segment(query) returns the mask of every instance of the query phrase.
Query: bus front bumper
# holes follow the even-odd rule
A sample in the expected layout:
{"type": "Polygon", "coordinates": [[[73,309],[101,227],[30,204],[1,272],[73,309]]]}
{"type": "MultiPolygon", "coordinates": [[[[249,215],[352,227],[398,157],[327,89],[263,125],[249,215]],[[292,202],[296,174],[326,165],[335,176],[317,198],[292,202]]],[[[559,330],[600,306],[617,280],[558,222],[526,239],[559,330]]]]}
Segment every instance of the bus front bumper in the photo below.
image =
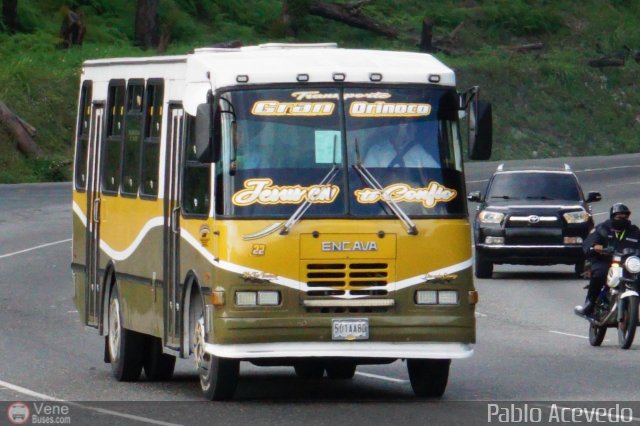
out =
{"type": "Polygon", "coordinates": [[[281,342],[279,343],[230,344],[221,345],[209,343],[205,345],[205,352],[212,355],[223,358],[244,359],[273,358],[322,357],[377,358],[428,359],[460,359],[469,357],[474,353],[473,345],[465,343],[407,342],[396,343],[392,342],[281,342]]]}

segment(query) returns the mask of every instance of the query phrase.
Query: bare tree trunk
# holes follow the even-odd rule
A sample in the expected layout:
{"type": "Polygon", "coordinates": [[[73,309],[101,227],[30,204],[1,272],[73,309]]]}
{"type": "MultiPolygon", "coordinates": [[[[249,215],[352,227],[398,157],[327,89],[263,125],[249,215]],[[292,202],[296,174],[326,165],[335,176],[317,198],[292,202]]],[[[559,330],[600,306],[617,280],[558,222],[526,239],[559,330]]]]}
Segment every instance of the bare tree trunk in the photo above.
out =
{"type": "Polygon", "coordinates": [[[616,57],[601,57],[603,58],[593,59],[588,61],[588,65],[592,67],[600,68],[605,67],[617,67],[625,65],[625,59],[616,57]]]}
{"type": "Polygon", "coordinates": [[[43,152],[39,146],[35,142],[30,135],[35,134],[35,128],[27,123],[10,110],[1,100],[0,102],[0,123],[3,123],[9,131],[13,134],[17,141],[17,147],[20,152],[27,156],[42,156],[43,152]]]}
{"type": "Polygon", "coordinates": [[[341,4],[327,3],[319,1],[311,1],[309,8],[309,13],[314,15],[344,23],[351,26],[363,29],[392,38],[397,38],[399,34],[398,30],[394,28],[381,23],[369,17],[362,13],[362,6],[368,1],[361,1],[351,4],[341,4]]]}
{"type": "Polygon", "coordinates": [[[17,18],[17,0],[2,0],[2,8],[3,20],[8,29],[12,32],[15,32],[19,30],[19,26],[17,18]]]}
{"type": "Polygon", "coordinates": [[[68,10],[63,20],[60,31],[60,35],[62,39],[62,44],[60,45],[64,48],[68,48],[74,45],[82,45],[83,40],[86,32],[86,27],[82,16],[72,10],[68,10]]]}
{"type": "Polygon", "coordinates": [[[281,23],[286,35],[297,37],[302,26],[305,16],[309,14],[309,4],[310,0],[283,0],[282,9],[280,20],[281,23]]]}
{"type": "Polygon", "coordinates": [[[434,51],[434,47],[432,43],[433,31],[433,20],[425,16],[422,23],[422,29],[420,45],[420,52],[430,53],[434,51]]]}
{"type": "Polygon", "coordinates": [[[159,7],[159,0],[137,0],[135,23],[135,42],[146,49],[158,47],[160,40],[159,19],[159,15],[158,11],[159,7]]]}

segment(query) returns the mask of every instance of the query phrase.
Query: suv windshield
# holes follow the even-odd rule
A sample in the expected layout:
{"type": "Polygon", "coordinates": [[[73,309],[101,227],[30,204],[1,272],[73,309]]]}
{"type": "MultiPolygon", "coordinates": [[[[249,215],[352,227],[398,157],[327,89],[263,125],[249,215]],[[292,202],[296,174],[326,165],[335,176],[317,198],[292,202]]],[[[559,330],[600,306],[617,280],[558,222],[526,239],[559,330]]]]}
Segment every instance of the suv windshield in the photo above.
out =
{"type": "Polygon", "coordinates": [[[487,195],[487,199],[525,199],[581,201],[582,197],[575,175],[568,173],[512,172],[514,173],[501,173],[494,175],[487,195]]]}
{"type": "Polygon", "coordinates": [[[376,216],[396,218],[383,199],[391,199],[411,216],[466,215],[462,163],[457,123],[457,96],[454,90],[427,86],[413,87],[385,87],[378,85],[358,87],[308,87],[234,90],[223,94],[224,101],[220,102],[223,145],[222,159],[217,165],[217,194],[225,194],[216,203],[217,214],[239,217],[288,217],[306,200],[312,203],[305,217],[376,216]],[[371,188],[356,169],[358,165],[365,167],[380,184],[380,188],[371,188]],[[330,181],[320,184],[335,165],[338,171],[330,181]]]}

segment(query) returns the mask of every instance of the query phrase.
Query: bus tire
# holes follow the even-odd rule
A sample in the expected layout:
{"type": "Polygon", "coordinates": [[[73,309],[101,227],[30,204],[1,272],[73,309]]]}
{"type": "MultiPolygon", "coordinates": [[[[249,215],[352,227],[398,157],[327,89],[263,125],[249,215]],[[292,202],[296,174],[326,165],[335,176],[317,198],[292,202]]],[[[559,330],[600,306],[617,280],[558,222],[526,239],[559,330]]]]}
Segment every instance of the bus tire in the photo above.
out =
{"type": "Polygon", "coordinates": [[[320,379],[323,377],[325,369],[324,365],[318,361],[308,360],[300,360],[302,361],[297,361],[294,365],[295,372],[298,377],[306,380],[309,379],[320,379]]]}
{"type": "Polygon", "coordinates": [[[194,297],[191,304],[190,320],[192,323],[190,328],[193,338],[192,350],[194,354],[198,372],[201,389],[205,398],[209,400],[225,400],[233,398],[239,377],[239,360],[226,358],[221,358],[205,352],[204,348],[206,342],[204,318],[204,307],[198,291],[191,295],[194,297]]]}
{"type": "Polygon", "coordinates": [[[440,397],[444,394],[447,384],[451,359],[408,359],[407,363],[410,382],[415,395],[419,397],[436,398],[440,397]]]}
{"type": "Polygon", "coordinates": [[[148,336],[147,343],[146,358],[144,361],[144,372],[148,380],[153,381],[166,381],[172,378],[175,367],[176,357],[168,354],[163,353],[162,344],[161,339],[153,336],[148,336]]]}
{"type": "Polygon", "coordinates": [[[199,372],[200,382],[202,391],[206,399],[219,401],[233,398],[237,384],[239,373],[239,360],[226,358],[221,358],[210,354],[206,354],[200,363],[199,372]]]}
{"type": "Polygon", "coordinates": [[[328,363],[326,367],[327,375],[330,379],[344,380],[353,378],[356,370],[356,364],[351,361],[336,361],[328,363]]]}
{"type": "Polygon", "coordinates": [[[140,376],[143,364],[144,344],[145,336],[141,334],[123,327],[121,306],[118,291],[115,285],[111,292],[109,303],[108,334],[109,358],[112,368],[112,372],[117,381],[137,381],[140,376]]]}

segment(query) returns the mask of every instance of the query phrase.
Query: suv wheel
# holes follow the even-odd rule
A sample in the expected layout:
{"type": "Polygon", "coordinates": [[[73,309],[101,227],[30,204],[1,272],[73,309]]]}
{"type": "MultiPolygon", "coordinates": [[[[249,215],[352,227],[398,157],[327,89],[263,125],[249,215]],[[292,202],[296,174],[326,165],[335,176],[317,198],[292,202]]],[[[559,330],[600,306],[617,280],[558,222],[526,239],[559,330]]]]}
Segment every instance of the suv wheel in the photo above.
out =
{"type": "Polygon", "coordinates": [[[489,261],[484,260],[482,255],[476,250],[475,263],[475,274],[476,278],[483,278],[483,279],[492,277],[493,269],[493,263],[489,261]]]}

